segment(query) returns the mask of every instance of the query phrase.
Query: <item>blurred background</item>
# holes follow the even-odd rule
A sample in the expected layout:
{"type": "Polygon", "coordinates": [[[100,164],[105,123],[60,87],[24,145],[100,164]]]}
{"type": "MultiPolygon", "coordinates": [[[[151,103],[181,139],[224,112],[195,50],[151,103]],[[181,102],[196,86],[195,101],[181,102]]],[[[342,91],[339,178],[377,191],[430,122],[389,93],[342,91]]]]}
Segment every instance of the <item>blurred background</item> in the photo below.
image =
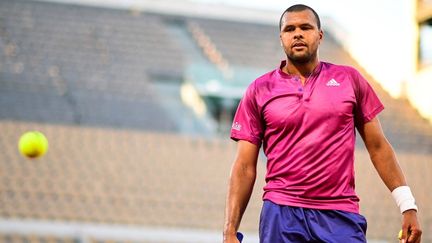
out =
{"type": "MultiPolygon", "coordinates": [[[[231,164],[235,155],[235,142],[230,141],[229,132],[234,112],[247,85],[260,75],[277,67],[284,56],[279,44],[278,22],[281,13],[296,1],[229,1],[143,0],[137,1],[87,0],[26,1],[0,0],[0,242],[50,243],[155,242],[221,242],[226,189],[231,164]],[[19,154],[17,145],[20,135],[29,130],[39,130],[47,136],[50,146],[47,155],[36,160],[29,160],[19,154]]],[[[320,59],[356,67],[372,84],[387,109],[379,115],[384,131],[395,149],[418,203],[424,233],[423,242],[432,242],[432,96],[432,0],[335,1],[301,1],[316,9],[321,16],[325,38],[320,48],[320,59]]],[[[361,140],[357,139],[356,166],[356,187],[361,200],[361,212],[368,220],[368,242],[396,242],[401,217],[391,195],[376,173],[361,140]]],[[[258,242],[258,225],[265,168],[265,156],[260,156],[255,190],[241,225],[241,231],[245,232],[245,243],[258,242]]]]}

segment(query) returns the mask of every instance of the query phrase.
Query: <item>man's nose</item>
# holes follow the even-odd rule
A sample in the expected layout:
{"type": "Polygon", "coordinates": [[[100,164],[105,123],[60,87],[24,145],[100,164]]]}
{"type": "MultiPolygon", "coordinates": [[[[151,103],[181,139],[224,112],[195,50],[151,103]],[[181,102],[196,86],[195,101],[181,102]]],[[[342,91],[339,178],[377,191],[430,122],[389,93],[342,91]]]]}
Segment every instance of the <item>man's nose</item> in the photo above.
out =
{"type": "Polygon", "coordinates": [[[300,29],[296,29],[294,33],[294,38],[303,38],[303,31],[300,29]]]}

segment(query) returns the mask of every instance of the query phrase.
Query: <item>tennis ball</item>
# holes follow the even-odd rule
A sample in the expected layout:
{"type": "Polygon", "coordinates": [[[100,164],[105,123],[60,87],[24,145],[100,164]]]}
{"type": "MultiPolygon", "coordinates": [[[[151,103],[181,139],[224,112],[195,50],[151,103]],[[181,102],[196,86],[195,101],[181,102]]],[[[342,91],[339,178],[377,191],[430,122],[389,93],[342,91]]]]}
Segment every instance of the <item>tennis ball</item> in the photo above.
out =
{"type": "Polygon", "coordinates": [[[401,229],[398,234],[398,239],[402,239],[402,236],[403,232],[401,229]]]}
{"type": "Polygon", "coordinates": [[[19,140],[18,147],[21,154],[29,158],[36,158],[42,156],[47,152],[48,146],[48,141],[44,134],[40,132],[36,131],[30,131],[23,134],[22,135],[19,140]]]}

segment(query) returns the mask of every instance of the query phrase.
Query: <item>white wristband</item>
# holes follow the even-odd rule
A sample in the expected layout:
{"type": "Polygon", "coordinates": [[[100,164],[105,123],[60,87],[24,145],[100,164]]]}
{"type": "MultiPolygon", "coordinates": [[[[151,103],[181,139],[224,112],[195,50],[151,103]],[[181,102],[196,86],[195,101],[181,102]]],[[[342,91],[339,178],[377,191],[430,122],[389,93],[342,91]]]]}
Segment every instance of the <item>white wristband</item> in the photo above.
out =
{"type": "Polygon", "coordinates": [[[391,192],[393,197],[396,202],[396,203],[399,208],[401,213],[411,209],[418,211],[418,208],[415,203],[415,200],[409,187],[407,186],[399,186],[391,192]]]}

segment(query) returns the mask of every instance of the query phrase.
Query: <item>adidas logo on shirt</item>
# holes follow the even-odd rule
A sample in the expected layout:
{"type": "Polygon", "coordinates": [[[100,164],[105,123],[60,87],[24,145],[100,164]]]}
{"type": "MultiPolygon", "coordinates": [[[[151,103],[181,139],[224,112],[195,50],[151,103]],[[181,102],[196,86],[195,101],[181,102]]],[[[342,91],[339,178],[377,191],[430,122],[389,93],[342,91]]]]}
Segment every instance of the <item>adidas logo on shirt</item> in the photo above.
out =
{"type": "Polygon", "coordinates": [[[339,84],[335,79],[332,79],[328,81],[326,85],[327,86],[340,86],[340,82],[339,84]]]}
{"type": "Polygon", "coordinates": [[[242,126],[240,126],[242,125],[237,122],[236,122],[232,125],[232,129],[239,131],[240,131],[242,126]]]}

